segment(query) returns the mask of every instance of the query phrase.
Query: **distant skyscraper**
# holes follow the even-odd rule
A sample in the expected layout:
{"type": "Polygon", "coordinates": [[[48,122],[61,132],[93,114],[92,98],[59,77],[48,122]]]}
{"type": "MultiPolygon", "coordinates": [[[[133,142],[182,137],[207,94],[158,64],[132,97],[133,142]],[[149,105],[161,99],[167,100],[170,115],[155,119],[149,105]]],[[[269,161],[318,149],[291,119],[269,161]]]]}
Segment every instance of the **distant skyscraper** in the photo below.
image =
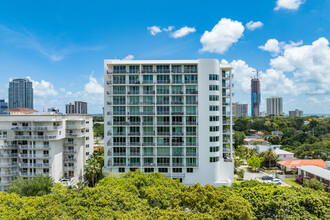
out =
{"type": "Polygon", "coordinates": [[[289,117],[303,117],[303,111],[301,110],[296,109],[293,111],[289,111],[289,117]]]}
{"type": "Polygon", "coordinates": [[[66,104],[66,114],[75,114],[75,108],[74,104],[70,103],[68,104],[66,104]]]}
{"type": "Polygon", "coordinates": [[[75,113],[78,114],[87,114],[87,102],[79,101],[75,101],[75,113]]]}
{"type": "Polygon", "coordinates": [[[238,102],[232,104],[233,112],[233,116],[239,117],[244,116],[248,116],[248,104],[241,104],[238,102]]]}
{"type": "Polygon", "coordinates": [[[9,109],[18,108],[16,107],[21,107],[33,109],[33,93],[32,82],[28,79],[13,79],[13,80],[9,82],[9,87],[8,91],[9,99],[9,109]]]}
{"type": "Polygon", "coordinates": [[[71,103],[67,104],[66,105],[66,114],[87,114],[87,102],[77,101],[76,100],[74,104],[71,103]]]}
{"type": "Polygon", "coordinates": [[[274,115],[278,116],[282,114],[283,114],[283,102],[282,97],[270,97],[268,98],[267,99],[267,115],[274,115]]]}
{"type": "Polygon", "coordinates": [[[260,88],[260,82],[258,77],[256,77],[251,79],[251,116],[259,116],[259,109],[261,97],[260,88]]]}
{"type": "Polygon", "coordinates": [[[8,110],[8,105],[7,101],[6,103],[4,99],[0,99],[0,115],[7,114],[9,114],[2,111],[8,110]]]}

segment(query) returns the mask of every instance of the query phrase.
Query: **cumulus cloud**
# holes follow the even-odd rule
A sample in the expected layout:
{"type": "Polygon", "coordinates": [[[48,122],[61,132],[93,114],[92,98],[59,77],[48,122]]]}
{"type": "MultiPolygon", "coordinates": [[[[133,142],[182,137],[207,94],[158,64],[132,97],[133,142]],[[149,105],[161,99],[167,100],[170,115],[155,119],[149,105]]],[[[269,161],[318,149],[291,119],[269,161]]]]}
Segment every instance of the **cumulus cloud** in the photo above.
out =
{"type": "Polygon", "coordinates": [[[84,88],[85,92],[89,93],[90,94],[103,94],[104,92],[104,90],[101,84],[91,75],[90,74],[89,81],[85,86],[84,88]]]}
{"type": "Polygon", "coordinates": [[[39,82],[31,79],[31,77],[26,77],[32,82],[33,88],[33,92],[35,96],[47,97],[48,96],[54,96],[58,95],[58,93],[54,88],[53,84],[44,80],[42,80],[39,82]]]}
{"type": "Polygon", "coordinates": [[[277,6],[273,9],[276,10],[284,9],[291,10],[297,10],[300,6],[301,5],[306,1],[302,0],[277,0],[276,5],[277,6]]]}
{"type": "Polygon", "coordinates": [[[280,52],[280,42],[279,44],[278,40],[274,39],[269,39],[266,43],[265,45],[261,46],[259,46],[259,48],[265,51],[272,52],[272,53],[276,53],[280,52]]]}
{"type": "Polygon", "coordinates": [[[243,33],[245,29],[241,22],[230,20],[232,19],[222,18],[213,28],[211,31],[205,31],[200,40],[203,46],[201,50],[201,51],[205,52],[212,52],[222,54],[226,52],[232,44],[238,42],[238,41],[243,35],[243,33]]]}
{"type": "Polygon", "coordinates": [[[250,22],[246,24],[246,28],[249,30],[253,31],[254,30],[262,27],[263,25],[263,23],[259,21],[255,22],[251,21],[250,22]]]}
{"type": "Polygon", "coordinates": [[[164,31],[166,32],[170,32],[176,27],[172,26],[168,26],[167,28],[163,28],[164,31]]]}
{"type": "Polygon", "coordinates": [[[134,56],[130,54],[123,59],[124,60],[133,60],[134,58],[134,56]]]}
{"type": "Polygon", "coordinates": [[[180,38],[185,36],[191,33],[196,32],[196,29],[193,27],[189,27],[185,26],[181,28],[180,29],[175,31],[176,32],[171,33],[171,36],[174,38],[180,38]]]}
{"type": "Polygon", "coordinates": [[[150,34],[154,36],[159,33],[163,31],[159,28],[161,27],[155,26],[150,26],[152,27],[147,27],[147,28],[150,32],[150,34]]]}

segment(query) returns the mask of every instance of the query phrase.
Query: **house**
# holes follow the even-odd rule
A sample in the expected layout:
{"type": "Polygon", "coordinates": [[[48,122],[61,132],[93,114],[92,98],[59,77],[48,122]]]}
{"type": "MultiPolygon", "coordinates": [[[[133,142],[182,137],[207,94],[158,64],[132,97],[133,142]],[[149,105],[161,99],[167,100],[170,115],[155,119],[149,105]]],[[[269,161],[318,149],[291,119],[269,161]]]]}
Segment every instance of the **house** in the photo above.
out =
{"type": "Polygon", "coordinates": [[[297,168],[301,166],[317,166],[324,169],[326,167],[325,163],[326,162],[321,159],[301,159],[297,160],[292,160],[278,161],[277,163],[280,168],[285,171],[290,171],[294,170],[297,171],[297,168]]]}
{"type": "Polygon", "coordinates": [[[251,139],[245,138],[244,140],[244,144],[250,145],[255,142],[256,142],[261,145],[267,144],[267,142],[263,139],[251,139]]]}
{"type": "Polygon", "coordinates": [[[326,189],[324,189],[328,192],[330,192],[330,170],[325,169],[317,166],[301,166],[299,167],[298,168],[298,178],[307,179],[305,178],[311,179],[309,178],[314,178],[318,180],[325,185],[326,189]]]}
{"type": "Polygon", "coordinates": [[[296,159],[294,157],[294,153],[279,149],[275,149],[274,151],[280,161],[288,160],[292,160],[296,159]]]}
{"type": "Polygon", "coordinates": [[[281,131],[272,131],[271,134],[273,136],[283,136],[283,132],[281,131]]]}
{"type": "Polygon", "coordinates": [[[278,149],[282,146],[280,145],[243,145],[243,146],[248,148],[249,149],[255,149],[257,153],[261,153],[268,150],[270,148],[272,148],[274,150],[278,149]]]}

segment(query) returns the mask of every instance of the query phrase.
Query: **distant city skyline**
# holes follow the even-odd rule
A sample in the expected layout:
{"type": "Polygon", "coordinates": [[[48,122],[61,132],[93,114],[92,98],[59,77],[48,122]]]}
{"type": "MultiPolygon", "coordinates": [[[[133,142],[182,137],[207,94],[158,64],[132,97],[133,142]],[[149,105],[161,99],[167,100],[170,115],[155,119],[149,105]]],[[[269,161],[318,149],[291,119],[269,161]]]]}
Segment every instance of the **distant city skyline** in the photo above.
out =
{"type": "Polygon", "coordinates": [[[303,110],[305,114],[330,114],[330,73],[329,22],[330,1],[310,0],[301,1],[289,0],[292,4],[283,4],[284,0],[262,1],[226,1],[222,0],[198,2],[190,1],[158,1],[153,3],[132,1],[128,4],[124,2],[100,1],[96,3],[60,0],[55,3],[40,1],[32,2],[14,0],[0,6],[0,56],[2,63],[0,70],[1,79],[0,88],[0,99],[8,99],[8,82],[13,78],[28,78],[33,82],[34,92],[34,109],[41,111],[55,106],[65,113],[65,104],[73,100],[83,100],[89,102],[89,113],[102,113],[104,84],[103,60],[116,58],[141,60],[154,59],[162,60],[171,59],[217,59],[224,63],[229,62],[234,68],[234,102],[251,104],[250,79],[256,75],[254,71],[258,68],[262,95],[259,111],[266,111],[266,96],[283,96],[284,112],[298,108],[303,110]],[[167,12],[167,17],[159,12],[159,8],[167,12]],[[78,3],[80,10],[72,10],[78,3]],[[184,13],[188,5],[190,13],[184,13]],[[219,8],[226,9],[219,13],[219,8]]]}

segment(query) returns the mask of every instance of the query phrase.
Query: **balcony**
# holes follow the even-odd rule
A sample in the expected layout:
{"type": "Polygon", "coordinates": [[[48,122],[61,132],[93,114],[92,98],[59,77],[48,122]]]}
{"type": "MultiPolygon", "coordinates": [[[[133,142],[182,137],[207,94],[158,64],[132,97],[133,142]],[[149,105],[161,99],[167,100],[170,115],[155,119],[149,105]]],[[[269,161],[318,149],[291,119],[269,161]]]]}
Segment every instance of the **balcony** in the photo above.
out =
{"type": "Polygon", "coordinates": [[[172,80],[172,84],[183,84],[183,81],[181,80],[172,80]]]}
{"type": "Polygon", "coordinates": [[[7,139],[7,135],[0,135],[0,139],[7,139]]]}
{"type": "Polygon", "coordinates": [[[164,142],[162,143],[157,143],[157,146],[170,146],[170,142],[164,142]]]}
{"type": "Polygon", "coordinates": [[[65,166],[62,168],[66,171],[72,171],[76,169],[76,166],[65,166]]]}
{"type": "Polygon", "coordinates": [[[172,132],[172,136],[183,136],[185,134],[182,132],[172,132]]]}
{"type": "Polygon", "coordinates": [[[3,171],[1,172],[0,173],[1,178],[2,177],[9,176],[15,176],[19,174],[19,172],[17,171],[3,171]]]}
{"type": "Polygon", "coordinates": [[[169,84],[170,82],[170,80],[157,80],[157,84],[169,84]]]}
{"type": "Polygon", "coordinates": [[[130,142],[129,141],[128,146],[141,146],[141,143],[139,142],[130,142]]]}
{"type": "MultiPolygon", "coordinates": [[[[126,105],[126,102],[124,101],[122,102],[113,102],[113,105],[126,105]]],[[[111,106],[111,103],[110,104],[111,106]]]]}
{"type": "Polygon", "coordinates": [[[143,142],[143,144],[141,145],[146,146],[153,146],[156,144],[153,142],[143,142]]]}
{"type": "Polygon", "coordinates": [[[32,130],[31,126],[14,126],[16,127],[12,127],[11,130],[18,130],[27,131],[31,131],[32,130]]]}
{"type": "Polygon", "coordinates": [[[50,146],[48,145],[19,145],[19,149],[31,149],[42,150],[46,149],[46,150],[50,149],[50,146]]]}
{"type": "Polygon", "coordinates": [[[197,125],[197,121],[186,121],[186,125],[197,125]]]}
{"type": "MultiPolygon", "coordinates": [[[[113,145],[116,146],[125,146],[126,144],[126,142],[114,142],[113,145]]],[[[110,144],[111,144],[111,143],[110,142],[110,144]]]]}
{"type": "Polygon", "coordinates": [[[184,104],[183,101],[172,101],[171,104],[174,105],[183,105],[184,104]]]}
{"type": "Polygon", "coordinates": [[[171,113],[168,111],[159,111],[158,110],[157,115],[168,115],[171,113]]]}
{"type": "Polygon", "coordinates": [[[230,116],[231,112],[230,111],[226,111],[222,113],[224,114],[222,115],[226,116],[230,116]]]}
{"type": "Polygon", "coordinates": [[[170,163],[157,163],[157,166],[162,167],[169,167],[170,165],[170,163]]]}
{"type": "Polygon", "coordinates": [[[153,167],[157,165],[154,163],[144,163],[143,166],[146,166],[153,167]]]}
{"type": "Polygon", "coordinates": [[[183,152],[173,152],[172,155],[174,157],[180,157],[184,156],[183,152]]]}
{"type": "Polygon", "coordinates": [[[170,122],[165,121],[165,122],[158,121],[157,124],[158,126],[169,125],[170,125],[170,122]]]}
{"type": "Polygon", "coordinates": [[[222,74],[222,78],[228,78],[233,77],[233,74],[230,74],[230,72],[223,72],[222,74]]]}
{"type": "Polygon", "coordinates": [[[188,142],[187,141],[186,146],[197,146],[198,145],[197,142],[188,142]]]}
{"type": "Polygon", "coordinates": [[[186,90],[186,94],[198,94],[198,91],[196,90],[186,90]]]}
{"type": "Polygon", "coordinates": [[[141,124],[146,125],[153,125],[154,124],[153,121],[145,121],[141,124]]]}
{"type": "Polygon", "coordinates": [[[197,136],[197,132],[186,132],[186,135],[189,136],[197,136]]]}
{"type": "MultiPolygon", "coordinates": [[[[127,124],[126,121],[114,121],[113,124],[116,125],[126,125],[127,124]]],[[[130,123],[129,121],[128,125],[130,123]]]]}
{"type": "Polygon", "coordinates": [[[50,155],[48,154],[24,154],[20,153],[19,156],[19,158],[50,158],[50,155]]]}
{"type": "Polygon", "coordinates": [[[182,142],[172,142],[172,146],[183,146],[185,144],[182,142]]]}
{"type": "Polygon", "coordinates": [[[197,84],[198,82],[198,80],[185,80],[185,84],[197,84]]]}
{"type": "Polygon", "coordinates": [[[182,163],[173,163],[172,166],[175,167],[183,167],[185,165],[182,163]]]}
{"type": "Polygon", "coordinates": [[[0,163],[0,167],[15,167],[19,164],[16,162],[10,162],[6,163],[0,163]]]}
{"type": "Polygon", "coordinates": [[[157,135],[160,136],[170,136],[170,132],[157,132],[157,135]]]}
{"type": "Polygon", "coordinates": [[[131,84],[135,85],[140,84],[140,81],[131,80],[130,79],[129,84],[131,84]]]}
{"type": "Polygon", "coordinates": [[[186,163],[186,167],[197,167],[197,163],[186,163]]]}
{"type": "Polygon", "coordinates": [[[140,136],[140,132],[129,132],[129,134],[127,135],[132,136],[140,136]]]}
{"type": "Polygon", "coordinates": [[[75,162],[78,160],[75,158],[64,158],[63,161],[66,162],[75,162]]]}
{"type": "Polygon", "coordinates": [[[17,149],[18,147],[18,145],[2,145],[1,144],[0,149],[17,149]]]}
{"type": "Polygon", "coordinates": [[[65,134],[69,137],[83,137],[84,135],[84,133],[67,133],[65,134]]]}
{"type": "Polygon", "coordinates": [[[169,105],[169,101],[157,101],[157,105],[169,105]]]}
{"type": "MultiPolygon", "coordinates": [[[[113,112],[113,115],[126,115],[126,112],[124,111],[117,111],[113,112]]],[[[111,116],[111,111],[110,114],[111,116]]]]}
{"type": "Polygon", "coordinates": [[[154,83],[153,80],[143,80],[142,84],[153,84],[154,83]]]}
{"type": "Polygon", "coordinates": [[[128,156],[140,156],[140,152],[130,152],[129,151],[128,156]]]}
{"type": "Polygon", "coordinates": [[[197,69],[184,69],[184,73],[197,73],[197,69]]]}
{"type": "Polygon", "coordinates": [[[73,142],[66,142],[65,141],[64,146],[75,146],[78,145],[73,142]]]}
{"type": "Polygon", "coordinates": [[[157,94],[170,94],[169,91],[170,90],[157,90],[157,94]]]}
{"type": "Polygon", "coordinates": [[[18,156],[18,154],[16,153],[8,153],[10,154],[6,153],[4,154],[0,154],[0,158],[14,158],[18,156]]]}
{"type": "Polygon", "coordinates": [[[128,91],[128,95],[139,95],[141,93],[138,91],[128,91]]]}
{"type": "Polygon", "coordinates": [[[150,95],[155,94],[155,91],[145,91],[144,90],[143,95],[150,95]]]}
{"type": "Polygon", "coordinates": [[[183,125],[184,124],[181,120],[181,122],[176,121],[172,121],[172,125],[183,125]]]}
{"type": "Polygon", "coordinates": [[[155,134],[155,132],[145,132],[144,131],[143,136],[154,136],[155,134]]]}
{"type": "Polygon", "coordinates": [[[154,152],[145,152],[144,151],[143,156],[155,156],[158,155],[154,152]]]}
{"type": "Polygon", "coordinates": [[[113,166],[126,166],[126,163],[113,163],[113,166]]]}
{"type": "Polygon", "coordinates": [[[48,163],[19,163],[19,166],[22,167],[38,168],[47,168],[51,165],[48,163]]]}
{"type": "Polygon", "coordinates": [[[197,105],[198,103],[198,101],[187,101],[186,104],[189,105],[197,105]]]}
{"type": "Polygon", "coordinates": [[[194,156],[192,157],[198,156],[198,153],[196,152],[186,152],[186,156],[194,156]]]}
{"type": "Polygon", "coordinates": [[[64,150],[63,153],[66,154],[75,154],[78,152],[75,150],[64,150]]]}
{"type": "Polygon", "coordinates": [[[148,112],[140,112],[140,115],[155,115],[155,112],[151,111],[146,111],[148,112]]]}
{"type": "Polygon", "coordinates": [[[112,154],[114,155],[112,156],[126,156],[126,152],[116,152],[112,154]]]}
{"type": "Polygon", "coordinates": [[[164,156],[168,156],[169,158],[170,154],[171,153],[162,153],[158,152],[157,155],[157,156],[161,157],[164,156]]]}
{"type": "Polygon", "coordinates": [[[131,167],[137,166],[141,166],[141,163],[129,163],[128,166],[133,166],[131,167]]]}
{"type": "Polygon", "coordinates": [[[126,133],[124,132],[117,132],[112,135],[114,136],[126,136],[126,133]]]}
{"type": "Polygon", "coordinates": [[[127,122],[128,125],[140,125],[141,123],[142,122],[137,122],[133,121],[135,122],[127,122]]]}
{"type": "Polygon", "coordinates": [[[234,84],[226,83],[222,83],[222,87],[225,89],[229,89],[230,87],[234,87],[234,84]]]}
{"type": "Polygon", "coordinates": [[[176,112],[171,112],[172,115],[184,115],[184,112],[183,111],[179,112],[180,111],[176,112]]]}
{"type": "Polygon", "coordinates": [[[181,91],[172,91],[172,94],[183,94],[185,92],[181,91]]]}

